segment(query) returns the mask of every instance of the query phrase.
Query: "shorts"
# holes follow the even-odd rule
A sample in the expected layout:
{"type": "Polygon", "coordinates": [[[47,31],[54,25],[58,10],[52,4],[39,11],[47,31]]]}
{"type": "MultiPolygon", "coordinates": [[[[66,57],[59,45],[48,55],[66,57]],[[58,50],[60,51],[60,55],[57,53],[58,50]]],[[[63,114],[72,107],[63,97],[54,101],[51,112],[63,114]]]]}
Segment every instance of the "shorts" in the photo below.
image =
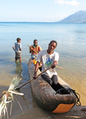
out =
{"type": "Polygon", "coordinates": [[[36,55],[31,55],[31,58],[32,60],[36,58],[38,56],[36,55]]]}
{"type": "Polygon", "coordinates": [[[15,59],[17,60],[21,58],[21,52],[15,52],[15,59]]]}

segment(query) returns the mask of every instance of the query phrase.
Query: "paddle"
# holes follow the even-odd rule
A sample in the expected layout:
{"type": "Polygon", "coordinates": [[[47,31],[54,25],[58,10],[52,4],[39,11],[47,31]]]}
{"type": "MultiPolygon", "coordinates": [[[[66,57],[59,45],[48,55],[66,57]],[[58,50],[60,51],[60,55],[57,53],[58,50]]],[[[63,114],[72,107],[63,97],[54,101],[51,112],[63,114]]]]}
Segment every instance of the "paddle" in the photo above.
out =
{"type": "Polygon", "coordinates": [[[28,47],[31,48],[31,51],[32,50],[36,53],[38,54],[38,52],[37,52],[32,48],[30,47],[32,46],[30,46],[27,44],[28,47]]]}
{"type": "MultiPolygon", "coordinates": [[[[31,79],[18,88],[16,88],[16,90],[20,90],[20,88],[21,88],[30,82],[34,80],[34,78],[31,79]]],[[[38,74],[37,78],[42,74],[51,68],[50,66],[49,68],[48,68],[39,74],[38,74]]]]}
{"type": "Polygon", "coordinates": [[[56,66],[56,68],[61,69],[65,69],[62,67],[56,66]]]}

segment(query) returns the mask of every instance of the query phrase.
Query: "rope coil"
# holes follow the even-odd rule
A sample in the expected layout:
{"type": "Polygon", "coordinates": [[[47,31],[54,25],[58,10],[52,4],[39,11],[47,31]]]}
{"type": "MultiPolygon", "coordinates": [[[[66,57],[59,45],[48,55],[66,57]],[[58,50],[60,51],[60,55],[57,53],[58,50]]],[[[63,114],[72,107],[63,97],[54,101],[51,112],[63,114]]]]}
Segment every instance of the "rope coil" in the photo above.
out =
{"type": "Polygon", "coordinates": [[[76,98],[76,106],[81,106],[80,98],[80,94],[75,91],[75,90],[68,88],[68,92],[73,92],[75,94],[76,98]]]}

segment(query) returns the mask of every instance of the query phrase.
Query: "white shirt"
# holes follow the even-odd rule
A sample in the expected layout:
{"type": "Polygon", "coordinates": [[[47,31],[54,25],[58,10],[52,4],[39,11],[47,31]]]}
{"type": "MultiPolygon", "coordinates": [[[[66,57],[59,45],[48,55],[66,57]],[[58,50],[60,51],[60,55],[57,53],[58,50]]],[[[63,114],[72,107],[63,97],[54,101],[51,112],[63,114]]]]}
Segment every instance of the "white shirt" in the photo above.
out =
{"type": "MultiPolygon", "coordinates": [[[[59,54],[58,53],[54,51],[53,53],[49,55],[47,52],[47,50],[43,50],[41,51],[40,51],[36,60],[39,62],[42,62],[42,71],[43,71],[50,67],[53,62],[56,61],[58,62],[59,58],[59,54]]],[[[44,74],[48,75],[50,78],[54,75],[57,75],[57,71],[56,73],[55,68],[51,68],[44,73],[44,74]]]]}

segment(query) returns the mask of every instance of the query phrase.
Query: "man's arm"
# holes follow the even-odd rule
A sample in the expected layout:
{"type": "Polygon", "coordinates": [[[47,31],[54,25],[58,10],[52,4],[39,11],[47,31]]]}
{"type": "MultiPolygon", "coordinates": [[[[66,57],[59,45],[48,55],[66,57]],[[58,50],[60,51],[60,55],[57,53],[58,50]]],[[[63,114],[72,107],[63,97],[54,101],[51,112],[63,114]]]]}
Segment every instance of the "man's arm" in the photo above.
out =
{"type": "Polygon", "coordinates": [[[50,66],[53,68],[55,68],[58,63],[59,58],[59,54],[57,53],[55,53],[55,58],[53,64],[50,66]]]}
{"type": "Polygon", "coordinates": [[[20,51],[23,51],[21,49],[20,47],[20,51]]]}
{"type": "Polygon", "coordinates": [[[13,49],[14,51],[14,46],[12,47],[13,49]]]}
{"type": "Polygon", "coordinates": [[[51,64],[51,68],[55,68],[58,63],[57,61],[54,61],[52,65],[51,64]]]}
{"type": "Polygon", "coordinates": [[[36,76],[39,66],[39,62],[37,62],[35,66],[34,77],[35,80],[37,78],[37,74],[36,76]]]}
{"type": "Polygon", "coordinates": [[[12,47],[15,52],[15,45],[12,47]]]}
{"type": "Polygon", "coordinates": [[[30,53],[32,53],[33,52],[38,54],[38,52],[33,49],[33,46],[29,46],[28,44],[30,53]]]}
{"type": "Polygon", "coordinates": [[[20,43],[20,51],[22,51],[22,45],[20,43]]]}
{"type": "Polygon", "coordinates": [[[43,50],[42,49],[39,45],[39,52],[43,50]]]}

